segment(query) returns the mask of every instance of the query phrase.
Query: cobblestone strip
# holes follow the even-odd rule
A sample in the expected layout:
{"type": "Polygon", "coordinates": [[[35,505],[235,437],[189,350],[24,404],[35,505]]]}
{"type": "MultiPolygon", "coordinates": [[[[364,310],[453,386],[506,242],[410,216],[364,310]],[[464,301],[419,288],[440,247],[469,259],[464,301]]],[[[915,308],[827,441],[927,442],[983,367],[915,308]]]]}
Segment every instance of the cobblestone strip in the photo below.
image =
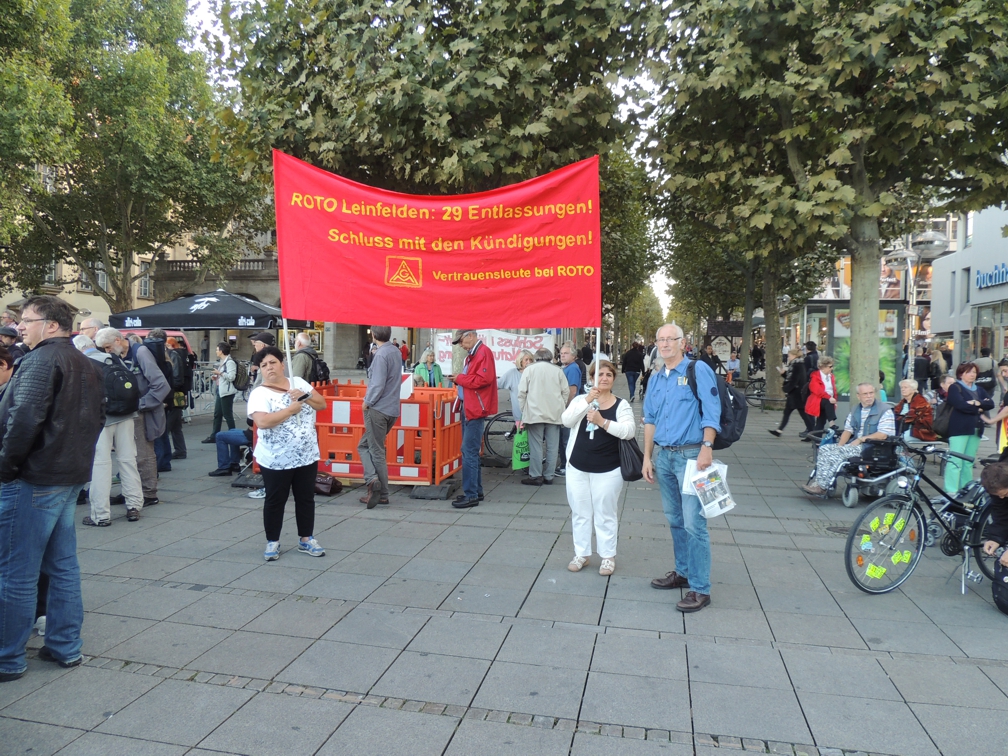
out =
{"type": "Polygon", "coordinates": [[[364,694],[355,692],[296,685],[266,680],[186,669],[178,669],[102,657],[88,657],[83,665],[123,672],[190,681],[211,685],[242,688],[264,693],[332,700],[355,705],[372,706],[462,719],[503,723],[569,732],[580,732],[597,736],[705,746],[732,751],[790,756],[899,756],[894,754],[866,753],[861,751],[838,749],[730,736],[635,727],[495,710],[364,694]]]}

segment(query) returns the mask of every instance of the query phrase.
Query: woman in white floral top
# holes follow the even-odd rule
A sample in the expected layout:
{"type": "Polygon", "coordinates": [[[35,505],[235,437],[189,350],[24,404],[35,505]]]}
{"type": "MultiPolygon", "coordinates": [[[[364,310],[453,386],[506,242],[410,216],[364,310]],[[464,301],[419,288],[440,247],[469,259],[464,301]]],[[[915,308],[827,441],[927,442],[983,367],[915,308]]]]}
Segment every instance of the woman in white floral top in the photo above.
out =
{"type": "Polygon", "coordinates": [[[315,425],[316,411],[326,408],[325,399],[313,390],[308,383],[297,377],[287,378],[283,369],[284,354],[276,347],[268,346],[253,356],[253,364],[257,363],[263,383],[253,390],[248,399],[247,413],[258,428],[258,436],[253,455],[260,467],[266,491],[263,516],[267,542],[264,558],[267,562],[279,559],[279,541],[287,498],[293,490],[296,520],[299,537],[298,550],[311,556],[320,557],[326,553],[313,536],[315,508],[314,488],[320,456],[315,425]]]}

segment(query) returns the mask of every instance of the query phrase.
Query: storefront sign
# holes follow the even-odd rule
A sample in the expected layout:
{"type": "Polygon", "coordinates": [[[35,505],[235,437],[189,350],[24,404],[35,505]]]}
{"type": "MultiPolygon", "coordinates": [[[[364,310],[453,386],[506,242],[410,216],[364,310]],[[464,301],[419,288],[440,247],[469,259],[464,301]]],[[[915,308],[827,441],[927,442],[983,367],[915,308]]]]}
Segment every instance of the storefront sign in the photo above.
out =
{"type": "Polygon", "coordinates": [[[1001,285],[1008,283],[1008,265],[1003,263],[994,268],[991,272],[985,273],[977,269],[975,281],[977,290],[1001,285]]]}

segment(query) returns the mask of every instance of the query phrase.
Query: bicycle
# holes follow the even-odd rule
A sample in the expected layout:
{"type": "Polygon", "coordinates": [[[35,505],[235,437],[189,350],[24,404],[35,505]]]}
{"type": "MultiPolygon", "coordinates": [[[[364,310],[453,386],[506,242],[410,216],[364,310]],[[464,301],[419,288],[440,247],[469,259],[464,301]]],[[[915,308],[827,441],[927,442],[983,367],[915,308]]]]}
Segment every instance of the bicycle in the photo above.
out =
{"type": "Polygon", "coordinates": [[[753,407],[761,407],[766,394],[766,380],[762,378],[757,378],[748,380],[745,386],[744,391],[747,403],[753,407]]]}
{"type": "Polygon", "coordinates": [[[873,595],[893,591],[909,578],[927,546],[937,543],[946,556],[962,556],[961,590],[965,595],[967,579],[979,584],[985,576],[993,580],[993,557],[984,554],[985,530],[990,524],[990,498],[976,480],[952,497],[924,473],[928,454],[936,454],[947,460],[950,456],[972,462],[971,457],[949,450],[938,452],[932,447],[914,448],[898,437],[894,442],[909,462],[906,472],[894,480],[900,492],[882,497],[867,507],[850,529],[845,546],[845,567],[849,578],[858,589],[873,595]],[[921,489],[922,481],[941,495],[930,500],[921,489]],[[981,571],[977,573],[970,568],[971,553],[981,571]],[[926,518],[925,509],[931,513],[926,518]]]}
{"type": "Polygon", "coordinates": [[[512,458],[514,438],[516,430],[514,416],[509,412],[502,412],[488,418],[486,422],[483,437],[485,455],[495,456],[510,461],[512,458]]]}

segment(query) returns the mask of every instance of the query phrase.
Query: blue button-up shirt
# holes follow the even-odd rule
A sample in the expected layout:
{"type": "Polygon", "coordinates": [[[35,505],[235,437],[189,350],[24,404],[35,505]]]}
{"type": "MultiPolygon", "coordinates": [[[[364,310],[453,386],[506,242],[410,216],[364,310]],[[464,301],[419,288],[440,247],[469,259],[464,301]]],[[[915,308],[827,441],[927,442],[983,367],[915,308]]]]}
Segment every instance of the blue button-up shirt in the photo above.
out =
{"type": "Polygon", "coordinates": [[[676,367],[670,370],[663,364],[653,372],[648,382],[644,405],[644,423],[655,426],[654,443],[663,446],[675,446],[701,443],[703,439],[703,429],[708,427],[720,432],[720,420],[721,408],[715,375],[712,369],[701,361],[695,362],[698,403],[687,381],[686,373],[690,360],[684,357],[676,367]]]}

